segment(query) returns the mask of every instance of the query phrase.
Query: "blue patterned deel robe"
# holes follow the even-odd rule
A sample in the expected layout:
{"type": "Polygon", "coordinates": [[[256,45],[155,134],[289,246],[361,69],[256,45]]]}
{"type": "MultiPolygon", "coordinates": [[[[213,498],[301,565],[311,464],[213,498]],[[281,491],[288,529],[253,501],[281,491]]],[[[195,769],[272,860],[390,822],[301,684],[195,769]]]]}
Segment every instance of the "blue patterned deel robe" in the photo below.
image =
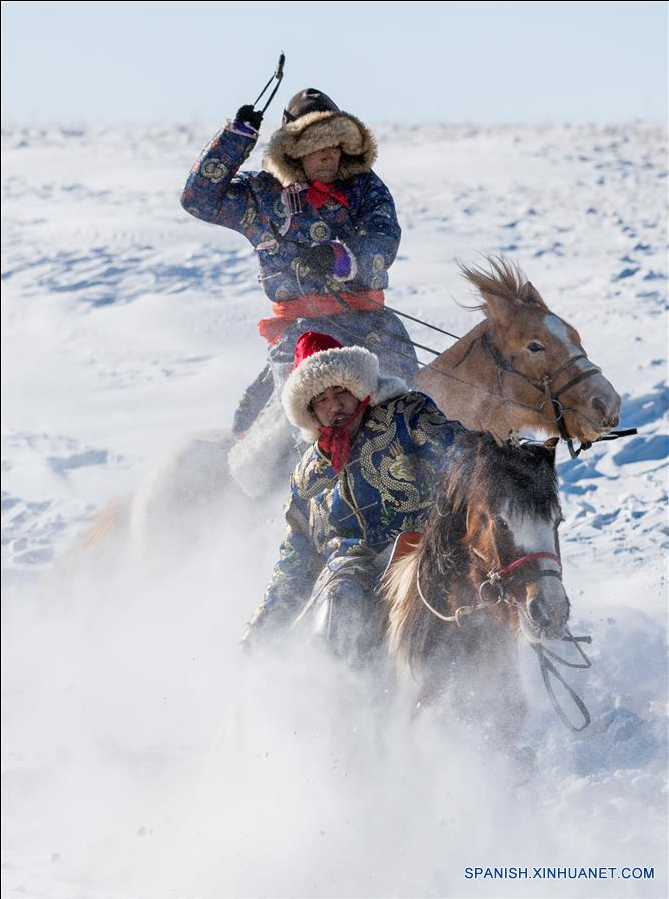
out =
{"type": "Polygon", "coordinates": [[[306,200],[307,183],[285,187],[268,172],[238,172],[255,145],[258,134],[244,124],[229,122],[214,138],[191,170],[182,195],[182,206],[195,217],[237,231],[246,237],[258,253],[261,285],[271,301],[282,302],[309,294],[327,294],[331,285],[350,292],[385,289],[388,284],[387,271],[397,254],[401,233],[390,192],[376,174],[368,172],[335,182],[334,186],[345,195],[349,208],[332,199],[316,210],[306,200]],[[300,243],[309,246],[333,241],[343,243],[354,261],[351,270],[340,277],[319,275],[300,262],[300,243]]]}
{"type": "MultiPolygon", "coordinates": [[[[238,171],[257,141],[257,132],[242,123],[228,122],[209,144],[189,174],[181,199],[184,209],[197,218],[240,232],[257,251],[260,271],[259,280],[270,301],[284,303],[314,294],[331,295],[333,291],[352,293],[383,290],[388,284],[388,270],[397,254],[401,234],[391,193],[372,170],[336,181],[333,186],[346,197],[349,208],[333,198],[317,210],[305,199],[309,184],[299,182],[285,188],[270,172],[238,171]],[[330,276],[313,271],[300,256],[302,247],[325,243],[338,245],[338,260],[330,276]]],[[[295,340],[306,330],[326,332],[345,345],[363,345],[382,359],[382,371],[411,381],[417,369],[415,353],[408,334],[398,316],[381,306],[378,311],[349,311],[328,316],[316,315],[297,318],[269,351],[276,388],[280,389],[292,365],[295,340]]]]}
{"type": "Polygon", "coordinates": [[[352,445],[350,461],[337,476],[326,454],[315,443],[306,451],[291,477],[291,495],[285,511],[285,533],[277,563],[263,600],[250,622],[250,634],[256,628],[285,629],[291,624],[314,595],[337,574],[353,567],[363,571],[373,569],[375,559],[402,531],[420,531],[430,510],[440,476],[446,464],[447,451],[462,428],[458,422],[448,420],[429,397],[417,392],[411,392],[369,408],[352,445]]]}

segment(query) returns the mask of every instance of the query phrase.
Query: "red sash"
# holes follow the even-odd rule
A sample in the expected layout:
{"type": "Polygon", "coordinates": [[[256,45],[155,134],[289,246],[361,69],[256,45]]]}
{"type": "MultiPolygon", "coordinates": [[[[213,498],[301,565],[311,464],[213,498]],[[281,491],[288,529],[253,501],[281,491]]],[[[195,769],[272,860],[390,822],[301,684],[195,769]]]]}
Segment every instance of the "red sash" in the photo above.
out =
{"type": "Polygon", "coordinates": [[[276,302],[271,305],[276,316],[258,321],[258,332],[272,345],[278,341],[292,323],[299,318],[314,318],[337,315],[350,310],[357,311],[375,311],[383,307],[385,301],[384,292],[371,290],[355,293],[342,293],[341,297],[348,308],[344,307],[338,298],[329,294],[313,294],[283,302],[276,302]]]}

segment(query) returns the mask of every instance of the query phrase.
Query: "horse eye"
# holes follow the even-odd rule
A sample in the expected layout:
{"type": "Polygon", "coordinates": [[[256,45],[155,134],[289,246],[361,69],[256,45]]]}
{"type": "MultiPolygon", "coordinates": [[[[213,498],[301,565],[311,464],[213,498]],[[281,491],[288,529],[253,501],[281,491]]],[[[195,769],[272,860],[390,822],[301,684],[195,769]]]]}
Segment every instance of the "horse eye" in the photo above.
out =
{"type": "Polygon", "coordinates": [[[534,353],[546,350],[541,344],[536,341],[532,341],[528,344],[527,348],[533,353],[534,353]]]}
{"type": "Polygon", "coordinates": [[[495,525],[499,528],[503,530],[508,530],[509,526],[505,519],[500,516],[495,516],[494,521],[495,525]]]}

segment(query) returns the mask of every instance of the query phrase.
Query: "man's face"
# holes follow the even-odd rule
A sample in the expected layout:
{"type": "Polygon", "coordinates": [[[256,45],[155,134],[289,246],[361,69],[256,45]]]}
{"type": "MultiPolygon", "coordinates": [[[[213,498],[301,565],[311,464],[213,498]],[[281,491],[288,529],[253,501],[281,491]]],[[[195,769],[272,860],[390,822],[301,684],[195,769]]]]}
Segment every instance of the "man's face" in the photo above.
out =
{"type": "MultiPolygon", "coordinates": [[[[359,403],[358,399],[344,387],[334,386],[328,388],[312,400],[311,407],[320,424],[329,427],[342,425],[354,412],[359,403]]],[[[356,417],[346,428],[351,435],[355,432],[360,422],[360,418],[356,417]]]]}
{"type": "Polygon", "coordinates": [[[341,158],[341,149],[337,147],[331,147],[319,150],[309,154],[301,158],[301,162],[306,176],[309,181],[313,181],[317,180],[325,184],[328,184],[334,181],[337,175],[341,158]]]}

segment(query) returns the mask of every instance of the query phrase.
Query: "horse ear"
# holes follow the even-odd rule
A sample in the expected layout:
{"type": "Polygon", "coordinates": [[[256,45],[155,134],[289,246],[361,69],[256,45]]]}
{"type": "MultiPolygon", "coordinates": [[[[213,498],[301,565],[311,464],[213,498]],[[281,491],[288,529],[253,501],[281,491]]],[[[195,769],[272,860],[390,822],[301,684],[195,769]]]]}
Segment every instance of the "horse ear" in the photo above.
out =
{"type": "Polygon", "coordinates": [[[527,281],[525,285],[523,301],[525,304],[538,306],[544,309],[548,309],[542,297],[530,281],[527,281]]]}
{"type": "Polygon", "coordinates": [[[551,437],[544,441],[543,447],[549,455],[553,464],[555,461],[556,451],[557,445],[559,442],[560,437],[551,437]]]}
{"type": "Polygon", "coordinates": [[[485,304],[484,313],[493,325],[503,327],[510,323],[513,317],[513,302],[503,297],[488,292],[480,291],[485,304]]]}

